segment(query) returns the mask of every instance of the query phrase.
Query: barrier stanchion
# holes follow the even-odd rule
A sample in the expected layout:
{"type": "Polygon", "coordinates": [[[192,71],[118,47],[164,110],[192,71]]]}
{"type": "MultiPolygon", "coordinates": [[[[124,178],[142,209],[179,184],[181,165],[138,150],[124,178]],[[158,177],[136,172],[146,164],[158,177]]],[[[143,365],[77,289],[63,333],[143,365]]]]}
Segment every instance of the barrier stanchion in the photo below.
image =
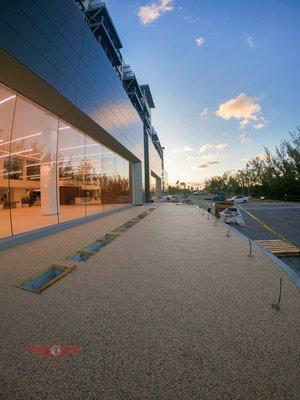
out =
{"type": "Polygon", "coordinates": [[[279,289],[279,296],[277,302],[272,304],[273,308],[274,308],[278,311],[280,311],[281,306],[282,292],[282,278],[280,278],[279,289]]]}
{"type": "Polygon", "coordinates": [[[248,257],[253,257],[252,246],[251,239],[249,236],[249,252],[248,257]]]}

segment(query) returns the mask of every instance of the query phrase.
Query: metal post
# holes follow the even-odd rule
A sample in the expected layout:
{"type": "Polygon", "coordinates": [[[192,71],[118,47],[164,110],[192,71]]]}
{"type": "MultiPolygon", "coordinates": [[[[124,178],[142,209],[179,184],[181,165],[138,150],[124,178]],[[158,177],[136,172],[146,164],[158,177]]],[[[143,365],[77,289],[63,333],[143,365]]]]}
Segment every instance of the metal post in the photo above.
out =
{"type": "Polygon", "coordinates": [[[253,257],[252,249],[252,245],[250,237],[249,238],[249,249],[250,247],[248,257],[253,257]]]}
{"type": "Polygon", "coordinates": [[[280,310],[281,306],[282,290],[282,282],[283,282],[282,278],[280,278],[279,293],[278,301],[277,302],[272,304],[273,307],[278,311],[280,310]]]}

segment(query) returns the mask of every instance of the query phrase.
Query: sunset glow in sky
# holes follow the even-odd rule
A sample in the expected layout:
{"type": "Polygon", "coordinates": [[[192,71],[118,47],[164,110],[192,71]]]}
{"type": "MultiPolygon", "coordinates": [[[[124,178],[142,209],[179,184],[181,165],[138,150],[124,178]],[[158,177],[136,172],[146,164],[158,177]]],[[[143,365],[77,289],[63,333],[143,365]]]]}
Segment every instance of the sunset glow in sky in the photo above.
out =
{"type": "Polygon", "coordinates": [[[166,167],[170,181],[201,182],[206,177],[219,174],[226,170],[233,170],[243,167],[248,159],[263,152],[265,144],[272,151],[276,145],[300,124],[300,0],[294,0],[194,0],[106,0],[107,5],[124,44],[123,55],[136,74],[140,84],[149,83],[156,107],[153,111],[153,123],[165,148],[166,167]]]}

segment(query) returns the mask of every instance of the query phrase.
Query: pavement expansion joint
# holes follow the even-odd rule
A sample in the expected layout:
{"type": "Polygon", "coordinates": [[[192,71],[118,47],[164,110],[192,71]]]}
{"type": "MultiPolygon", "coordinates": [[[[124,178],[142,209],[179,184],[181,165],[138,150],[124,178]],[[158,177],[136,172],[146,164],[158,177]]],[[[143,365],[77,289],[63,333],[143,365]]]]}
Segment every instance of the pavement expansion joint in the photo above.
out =
{"type": "Polygon", "coordinates": [[[49,267],[43,271],[35,275],[31,276],[27,278],[22,282],[17,287],[31,292],[39,294],[57,282],[75,269],[76,267],[75,265],[71,267],[67,267],[55,264],[54,264],[49,267]]]}
{"type": "MultiPolygon", "coordinates": [[[[77,263],[86,262],[89,258],[98,253],[114,240],[122,235],[137,223],[156,209],[156,207],[152,207],[142,213],[106,234],[102,237],[90,243],[83,247],[76,250],[72,253],[64,258],[77,263]]],[[[54,284],[76,268],[76,265],[69,267],[53,264],[50,267],[34,276],[29,277],[16,287],[32,292],[40,294],[46,289],[54,284]]]]}
{"type": "Polygon", "coordinates": [[[70,255],[66,256],[65,259],[71,260],[75,262],[84,262],[88,260],[92,256],[98,253],[107,245],[120,236],[156,209],[156,207],[152,207],[128,221],[96,240],[96,241],[92,242],[84,247],[80,248],[75,251],[70,255]]]}

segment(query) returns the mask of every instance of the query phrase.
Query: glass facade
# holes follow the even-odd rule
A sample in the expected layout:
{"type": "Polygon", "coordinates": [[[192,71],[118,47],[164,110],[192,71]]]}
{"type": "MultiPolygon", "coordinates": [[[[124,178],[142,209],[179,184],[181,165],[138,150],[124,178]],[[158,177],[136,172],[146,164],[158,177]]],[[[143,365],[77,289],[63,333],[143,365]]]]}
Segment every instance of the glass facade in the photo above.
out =
{"type": "Polygon", "coordinates": [[[129,162],[77,129],[7,87],[0,85],[0,238],[6,237],[101,212],[130,202],[129,162]]]}
{"type": "Polygon", "coordinates": [[[151,175],[150,178],[150,195],[152,200],[156,199],[157,194],[156,191],[156,178],[151,175]]]}

